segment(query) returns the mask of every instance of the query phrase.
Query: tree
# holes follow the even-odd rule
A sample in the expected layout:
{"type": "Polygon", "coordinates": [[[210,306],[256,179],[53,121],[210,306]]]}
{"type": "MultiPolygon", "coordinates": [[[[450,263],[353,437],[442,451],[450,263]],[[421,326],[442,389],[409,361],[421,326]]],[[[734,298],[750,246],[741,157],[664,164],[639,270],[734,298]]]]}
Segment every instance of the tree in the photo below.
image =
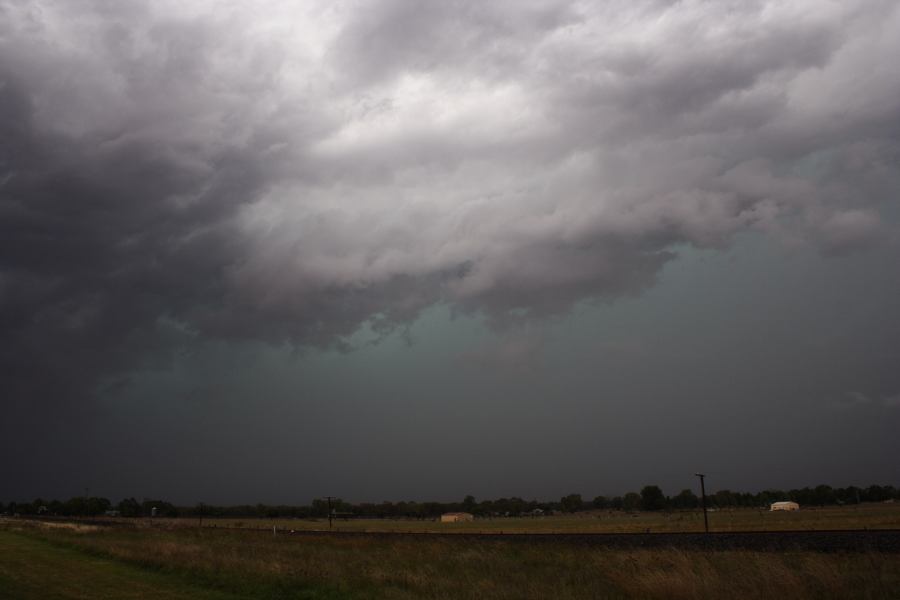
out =
{"type": "Polygon", "coordinates": [[[766,507],[777,501],[784,501],[788,499],[788,494],[782,490],[774,489],[768,489],[761,492],[757,495],[758,505],[766,507]]]}
{"type": "Polygon", "coordinates": [[[684,489],[672,499],[672,504],[675,508],[686,509],[696,508],[699,503],[697,496],[689,489],[684,489]]]}
{"type": "MultiPolygon", "coordinates": [[[[328,517],[329,507],[329,502],[325,499],[317,498],[312,501],[311,508],[312,514],[318,517],[328,517]]],[[[261,517],[263,515],[265,508],[261,504],[258,508],[261,517]]]]}
{"type": "Polygon", "coordinates": [[[141,511],[144,516],[151,517],[153,513],[152,509],[156,507],[156,517],[168,517],[172,518],[180,516],[179,515],[178,509],[171,503],[161,500],[144,500],[141,506],[141,511]]]}
{"type": "Polygon", "coordinates": [[[871,485],[863,491],[863,501],[874,502],[883,502],[892,498],[895,492],[892,486],[871,485]]]}
{"type": "Polygon", "coordinates": [[[737,505],[735,494],[727,489],[719,490],[712,495],[712,499],[714,504],[719,507],[731,507],[737,505]]]}
{"type": "Polygon", "coordinates": [[[134,497],[130,498],[127,498],[120,501],[117,506],[121,516],[126,517],[137,517],[141,515],[141,506],[134,497]]]}
{"type": "Polygon", "coordinates": [[[816,505],[822,506],[836,503],[837,499],[833,489],[827,485],[819,485],[814,490],[814,501],[816,505]]]}
{"type": "Polygon", "coordinates": [[[628,492],[622,499],[622,508],[626,510],[631,511],[636,510],[640,506],[641,502],[641,496],[634,492],[628,492]]]}
{"type": "Polygon", "coordinates": [[[106,498],[96,497],[85,498],[85,506],[86,514],[93,516],[98,516],[111,509],[111,502],[106,498]]]}
{"type": "Polygon", "coordinates": [[[583,503],[582,498],[580,494],[570,494],[561,498],[560,503],[563,511],[571,513],[581,510],[583,503]]]}
{"type": "Polygon", "coordinates": [[[849,504],[860,504],[860,489],[854,486],[850,486],[846,488],[839,488],[835,490],[836,500],[838,503],[849,504]]]}
{"type": "Polygon", "coordinates": [[[62,514],[69,516],[82,516],[86,514],[86,505],[84,497],[72,497],[65,502],[63,506],[62,514]]]}
{"type": "Polygon", "coordinates": [[[472,513],[476,510],[477,505],[475,497],[471,495],[466,495],[462,503],[462,508],[464,512],[472,513]]]}
{"type": "Polygon", "coordinates": [[[599,509],[606,509],[610,507],[610,500],[604,496],[601,495],[594,498],[592,502],[593,507],[599,509]]]}
{"type": "Polygon", "coordinates": [[[658,486],[652,485],[648,485],[641,489],[641,499],[640,504],[642,509],[648,511],[656,511],[664,509],[666,506],[666,500],[662,491],[658,486]]]}

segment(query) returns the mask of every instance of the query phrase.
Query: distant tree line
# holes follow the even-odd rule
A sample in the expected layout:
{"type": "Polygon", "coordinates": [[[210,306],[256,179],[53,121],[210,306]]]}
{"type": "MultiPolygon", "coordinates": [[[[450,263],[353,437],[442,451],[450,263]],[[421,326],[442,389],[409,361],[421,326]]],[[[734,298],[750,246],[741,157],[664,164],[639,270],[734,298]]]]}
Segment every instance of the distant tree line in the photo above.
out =
{"type": "MultiPolygon", "coordinates": [[[[802,506],[820,506],[858,504],[864,502],[881,502],[900,499],[900,490],[892,486],[873,485],[863,488],[852,486],[841,488],[833,488],[827,485],[820,485],[812,488],[808,487],[786,490],[770,489],[755,493],[745,492],[735,492],[725,489],[707,495],[707,505],[712,508],[765,507],[774,502],[790,500],[796,502],[802,506]]],[[[590,504],[590,508],[620,510],[668,510],[691,509],[700,507],[700,498],[690,489],[684,489],[674,496],[665,496],[659,486],[651,485],[643,488],[640,493],[631,492],[623,496],[610,498],[599,496],[593,499],[590,504]]]]}
{"type": "MultiPolygon", "coordinates": [[[[673,496],[666,496],[657,485],[647,485],[639,491],[612,497],[598,496],[588,502],[579,494],[566,495],[556,502],[527,501],[517,497],[478,501],[472,496],[466,496],[462,502],[420,502],[410,501],[351,504],[338,499],[331,502],[331,510],[337,518],[411,518],[430,519],[447,512],[468,512],[480,517],[539,515],[554,512],[573,513],[588,510],[658,511],[694,509],[700,507],[700,499],[691,489],[685,489],[673,496]]],[[[328,517],[328,502],[322,499],[313,500],[309,505],[251,505],[217,506],[200,503],[192,507],[180,507],[163,500],[126,498],[114,505],[109,499],[100,497],[74,497],[66,501],[36,499],[30,502],[0,502],[0,514],[15,515],[100,516],[113,513],[123,517],[151,517],[154,507],[158,517],[320,518],[328,517]]],[[[720,490],[707,495],[707,503],[711,508],[765,507],[773,502],[791,500],[803,506],[851,505],[867,502],[882,502],[900,499],[900,489],[890,486],[880,486],[833,488],[827,485],[783,491],[772,489],[754,493],[720,490]]]]}
{"type": "Polygon", "coordinates": [[[111,511],[116,511],[120,516],[131,517],[151,516],[153,507],[157,509],[156,516],[176,517],[181,514],[181,510],[167,501],[144,499],[141,503],[133,498],[125,498],[115,505],[108,499],[101,497],[88,497],[78,496],[65,501],[54,500],[48,501],[38,498],[30,502],[10,502],[6,504],[0,501],[0,514],[40,515],[44,514],[62,516],[89,516],[94,517],[107,514],[111,511]]]}

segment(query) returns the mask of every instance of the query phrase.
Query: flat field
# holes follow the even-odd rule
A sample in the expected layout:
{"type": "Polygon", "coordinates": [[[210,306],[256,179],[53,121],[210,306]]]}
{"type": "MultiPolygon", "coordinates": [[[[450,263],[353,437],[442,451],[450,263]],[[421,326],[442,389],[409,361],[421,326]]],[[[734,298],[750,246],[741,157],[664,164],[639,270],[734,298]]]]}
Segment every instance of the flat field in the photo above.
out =
{"type": "MultiPolygon", "coordinates": [[[[483,533],[626,533],[651,532],[701,532],[704,526],[702,512],[698,511],[651,512],[595,511],[553,516],[481,519],[465,523],[441,523],[435,520],[397,519],[365,519],[333,520],[332,529],[339,531],[387,531],[483,533]]],[[[793,512],[772,512],[760,509],[740,509],[716,511],[708,513],[711,530],[723,532],[750,531],[877,529],[900,529],[900,504],[865,504],[846,507],[811,508],[793,512]]],[[[231,527],[256,529],[315,530],[328,530],[328,519],[237,519],[203,518],[203,527],[231,527]]],[[[198,519],[173,519],[160,521],[174,526],[179,525],[198,526],[198,519]]]]}
{"type": "Polygon", "coordinates": [[[648,598],[703,599],[726,598],[900,598],[900,554],[846,553],[650,550],[614,550],[557,543],[528,544],[499,539],[478,540],[448,537],[392,537],[272,536],[243,531],[181,527],[116,528],[52,525],[21,521],[0,522],[0,598],[253,598],[294,599],[384,598],[389,600],[434,599],[557,599],[648,598]]]}
{"type": "Polygon", "coordinates": [[[18,534],[0,528],[0,600],[45,600],[78,598],[117,599],[218,600],[227,600],[238,597],[224,591],[206,588],[181,577],[143,568],[106,556],[85,552],[76,546],[54,544],[38,537],[18,534]]]}

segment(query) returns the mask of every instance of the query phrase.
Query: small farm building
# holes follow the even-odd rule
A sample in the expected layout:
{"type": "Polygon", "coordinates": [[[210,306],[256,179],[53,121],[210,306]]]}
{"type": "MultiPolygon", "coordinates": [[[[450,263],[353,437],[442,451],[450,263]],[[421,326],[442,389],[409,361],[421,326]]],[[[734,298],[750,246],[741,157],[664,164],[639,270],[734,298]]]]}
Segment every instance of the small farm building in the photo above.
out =
{"type": "Polygon", "coordinates": [[[473,521],[474,517],[472,514],[464,512],[451,512],[442,514],[440,520],[442,523],[463,522],[473,521]]]}
{"type": "Polygon", "coordinates": [[[790,501],[784,501],[780,502],[773,502],[769,510],[774,511],[794,511],[799,510],[800,507],[798,503],[790,501]]]}

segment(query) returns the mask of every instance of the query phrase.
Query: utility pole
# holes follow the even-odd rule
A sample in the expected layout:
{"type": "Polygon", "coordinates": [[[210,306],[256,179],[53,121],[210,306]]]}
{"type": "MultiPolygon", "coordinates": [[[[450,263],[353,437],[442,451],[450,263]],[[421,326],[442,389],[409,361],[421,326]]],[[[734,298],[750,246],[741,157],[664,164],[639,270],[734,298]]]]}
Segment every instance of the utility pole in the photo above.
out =
{"type": "Polygon", "coordinates": [[[699,473],[695,473],[696,476],[700,478],[701,490],[701,500],[704,518],[705,533],[709,533],[709,529],[707,513],[707,508],[705,490],[705,486],[704,482],[705,474],[699,473]]]}
{"type": "Polygon", "coordinates": [[[337,498],[330,496],[326,496],[328,504],[328,511],[329,529],[332,529],[333,510],[332,509],[332,500],[337,498]]]}

